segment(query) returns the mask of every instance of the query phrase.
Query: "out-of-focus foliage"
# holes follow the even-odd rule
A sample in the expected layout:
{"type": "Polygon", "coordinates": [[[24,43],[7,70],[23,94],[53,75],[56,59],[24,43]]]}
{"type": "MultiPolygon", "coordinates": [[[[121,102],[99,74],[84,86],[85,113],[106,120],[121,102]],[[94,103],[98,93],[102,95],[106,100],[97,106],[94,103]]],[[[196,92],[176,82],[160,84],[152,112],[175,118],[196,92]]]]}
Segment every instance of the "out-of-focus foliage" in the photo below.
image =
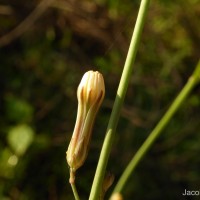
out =
{"type": "MultiPolygon", "coordinates": [[[[69,173],[65,158],[65,154],[74,126],[76,116],[77,104],[76,89],[83,73],[88,70],[98,70],[103,73],[106,85],[106,97],[96,121],[89,154],[85,165],[78,171],[76,181],[82,199],[87,199],[92,181],[119,80],[128,48],[140,1],[124,0],[100,0],[92,1],[88,0],[28,1],[22,0],[14,1],[0,1],[0,113],[0,200],[60,200],[73,199],[71,189],[68,183],[69,173]]],[[[174,98],[186,82],[198,61],[200,53],[200,0],[173,1],[169,0],[158,0],[151,3],[135,64],[133,73],[117,131],[117,135],[108,165],[109,170],[114,172],[116,182],[124,168],[166,110],[174,98]]],[[[200,182],[200,88],[197,86],[145,158],[140,164],[130,180],[124,192],[125,199],[143,199],[147,200],[174,199],[188,199],[181,194],[185,189],[192,190],[199,190],[200,182]]],[[[191,199],[199,199],[199,196],[191,196],[191,199]]]]}
{"type": "Polygon", "coordinates": [[[8,133],[8,137],[7,137],[9,145],[13,149],[14,153],[14,154],[19,155],[23,155],[26,151],[29,145],[32,143],[33,139],[33,135],[34,135],[33,131],[29,126],[25,125],[18,125],[11,129],[8,133]]]}

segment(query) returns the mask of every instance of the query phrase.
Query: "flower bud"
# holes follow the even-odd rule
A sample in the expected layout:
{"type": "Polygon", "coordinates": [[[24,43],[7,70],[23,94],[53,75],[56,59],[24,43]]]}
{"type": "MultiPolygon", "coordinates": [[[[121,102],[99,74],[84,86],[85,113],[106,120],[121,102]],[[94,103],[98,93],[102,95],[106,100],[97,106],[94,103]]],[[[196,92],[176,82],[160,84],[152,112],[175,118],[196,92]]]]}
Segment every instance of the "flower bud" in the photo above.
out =
{"type": "Polygon", "coordinates": [[[89,71],[84,74],[84,75],[79,85],[77,92],[78,104],[78,108],[77,117],[73,134],[68,149],[66,153],[67,154],[66,158],[70,169],[70,183],[73,183],[75,178],[74,176],[75,172],[78,168],[82,166],[87,156],[90,139],[92,130],[96,115],[103,100],[105,93],[105,89],[103,76],[99,72],[89,71]]]}
{"type": "Polygon", "coordinates": [[[123,200],[123,196],[119,193],[116,193],[112,194],[112,195],[110,199],[111,200],[123,200]]]}

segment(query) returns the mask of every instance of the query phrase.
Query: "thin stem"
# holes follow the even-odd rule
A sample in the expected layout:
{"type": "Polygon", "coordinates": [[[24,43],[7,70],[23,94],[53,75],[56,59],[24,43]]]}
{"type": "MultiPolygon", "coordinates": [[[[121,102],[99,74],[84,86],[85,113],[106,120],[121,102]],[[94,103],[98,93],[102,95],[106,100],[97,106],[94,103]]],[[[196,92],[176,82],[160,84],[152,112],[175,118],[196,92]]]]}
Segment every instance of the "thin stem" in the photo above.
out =
{"type": "Polygon", "coordinates": [[[75,200],[80,200],[76,187],[75,183],[71,183],[72,190],[75,198],[75,200]]]}
{"type": "Polygon", "coordinates": [[[136,167],[148,151],[157,138],[158,138],[162,131],[166,126],[169,122],[178,109],[184,101],[188,95],[197,83],[200,82],[200,61],[199,61],[192,75],[184,87],[181,91],[165,114],[161,119],[157,125],[143,144],[132,159],[123,173],[118,182],[115,188],[113,193],[122,191],[131,175],[134,171],[136,167]]]}
{"type": "Polygon", "coordinates": [[[105,175],[106,168],[112,145],[114,138],[117,125],[119,119],[120,113],[123,103],[127,89],[130,79],[134,61],[136,56],[137,51],[141,35],[144,24],[145,18],[147,14],[149,4],[150,0],[142,0],[141,3],[135,27],[128,52],[124,67],[119,85],[113,108],[108,125],[103,145],[100,156],[92,186],[90,195],[89,200],[97,200],[99,196],[101,187],[102,185],[103,179],[105,175]]]}

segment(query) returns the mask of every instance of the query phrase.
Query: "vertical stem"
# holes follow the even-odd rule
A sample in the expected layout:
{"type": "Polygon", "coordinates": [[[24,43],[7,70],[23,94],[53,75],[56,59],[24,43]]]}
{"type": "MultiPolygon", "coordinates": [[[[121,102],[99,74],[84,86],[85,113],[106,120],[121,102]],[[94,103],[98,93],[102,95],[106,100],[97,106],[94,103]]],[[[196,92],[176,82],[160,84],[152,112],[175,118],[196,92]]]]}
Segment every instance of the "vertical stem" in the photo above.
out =
{"type": "Polygon", "coordinates": [[[131,175],[134,171],[139,162],[140,162],[157,138],[158,138],[162,131],[166,126],[169,122],[178,109],[184,101],[188,95],[194,87],[200,80],[200,60],[194,71],[192,75],[184,87],[181,91],[165,114],[161,119],[157,125],[143,144],[132,159],[125,170],[124,171],[116,186],[113,193],[117,192],[121,192],[131,175]]]}
{"type": "Polygon", "coordinates": [[[113,108],[108,125],[103,145],[100,156],[92,186],[90,195],[89,200],[97,200],[99,196],[104,176],[105,176],[105,172],[112,145],[114,138],[117,125],[119,119],[120,113],[123,103],[128,86],[131,75],[132,70],[138,47],[142,31],[144,24],[145,18],[147,14],[149,4],[150,0],[142,0],[141,3],[135,27],[128,52],[124,67],[119,85],[113,108]]]}
{"type": "Polygon", "coordinates": [[[75,183],[71,183],[72,190],[75,198],[75,200],[80,200],[76,187],[75,183]]]}

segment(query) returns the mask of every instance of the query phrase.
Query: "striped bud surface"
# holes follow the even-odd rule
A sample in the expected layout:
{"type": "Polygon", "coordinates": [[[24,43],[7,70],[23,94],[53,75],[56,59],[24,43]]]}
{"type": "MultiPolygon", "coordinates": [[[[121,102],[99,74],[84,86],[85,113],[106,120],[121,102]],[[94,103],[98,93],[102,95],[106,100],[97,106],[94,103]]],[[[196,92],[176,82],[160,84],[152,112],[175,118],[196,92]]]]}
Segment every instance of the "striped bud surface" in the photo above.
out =
{"type": "Polygon", "coordinates": [[[74,130],[66,155],[67,162],[70,168],[70,183],[73,183],[75,179],[75,172],[78,168],[82,166],[87,156],[91,135],[92,130],[96,115],[103,100],[105,93],[105,89],[104,80],[102,74],[97,71],[96,72],[92,71],[87,71],[84,75],[78,87],[77,93],[78,103],[78,108],[76,121],[74,130]]]}

